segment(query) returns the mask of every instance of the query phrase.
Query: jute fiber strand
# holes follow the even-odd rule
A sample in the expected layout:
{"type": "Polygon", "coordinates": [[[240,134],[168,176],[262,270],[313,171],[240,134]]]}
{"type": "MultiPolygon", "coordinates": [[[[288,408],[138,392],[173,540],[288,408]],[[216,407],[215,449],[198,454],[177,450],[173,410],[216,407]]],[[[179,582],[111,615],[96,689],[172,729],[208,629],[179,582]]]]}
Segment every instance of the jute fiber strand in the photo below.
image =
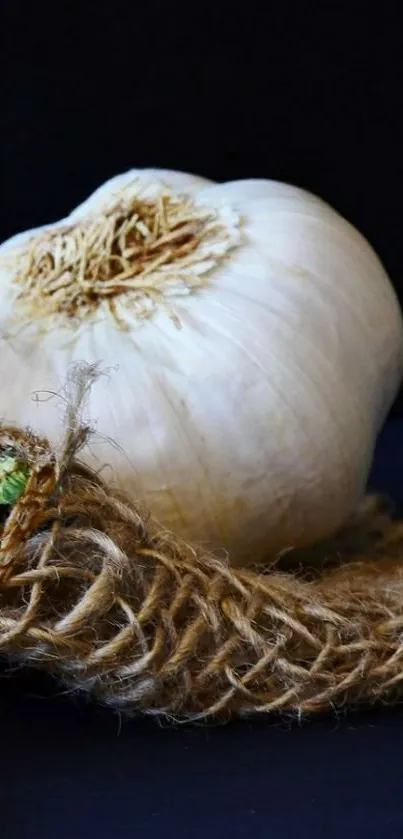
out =
{"type": "Polygon", "coordinates": [[[402,523],[394,523],[370,504],[355,526],[370,535],[368,555],[353,555],[347,549],[340,565],[323,565],[321,571],[277,570],[275,561],[258,571],[230,568],[226,559],[211,555],[162,530],[146,513],[78,462],[77,455],[87,440],[88,430],[76,423],[73,404],[63,445],[56,454],[43,439],[13,428],[0,429],[0,447],[30,467],[29,483],[1,525],[0,574],[0,651],[2,656],[48,670],[66,685],[89,694],[120,711],[165,715],[177,720],[219,718],[255,713],[282,712],[300,715],[329,710],[350,703],[398,699],[403,678],[403,604],[402,523]]]}

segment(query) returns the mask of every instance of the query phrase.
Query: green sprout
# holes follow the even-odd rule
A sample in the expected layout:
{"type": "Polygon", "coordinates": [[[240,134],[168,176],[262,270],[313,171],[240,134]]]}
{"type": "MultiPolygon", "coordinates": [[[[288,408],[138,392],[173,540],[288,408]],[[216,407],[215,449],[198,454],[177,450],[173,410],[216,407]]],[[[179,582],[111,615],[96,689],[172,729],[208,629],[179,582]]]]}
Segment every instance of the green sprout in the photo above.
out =
{"type": "Polygon", "coordinates": [[[30,472],[28,465],[20,461],[11,455],[2,455],[0,458],[0,505],[5,505],[10,506],[14,505],[25,489],[29,478],[30,472]]]}

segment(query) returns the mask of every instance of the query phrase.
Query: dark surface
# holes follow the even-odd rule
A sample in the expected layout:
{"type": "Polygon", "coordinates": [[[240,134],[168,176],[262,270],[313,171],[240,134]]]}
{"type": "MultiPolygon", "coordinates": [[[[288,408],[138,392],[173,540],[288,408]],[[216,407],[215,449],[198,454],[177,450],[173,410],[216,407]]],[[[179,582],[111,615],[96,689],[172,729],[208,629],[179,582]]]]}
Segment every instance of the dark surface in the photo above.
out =
{"type": "MultiPolygon", "coordinates": [[[[403,811],[401,754],[403,746],[403,709],[373,710],[297,725],[262,720],[232,724],[225,727],[173,728],[142,720],[121,723],[112,713],[70,697],[58,697],[56,685],[37,674],[29,676],[21,674],[0,678],[0,709],[2,770],[0,790],[1,835],[8,839],[76,839],[126,839],[174,836],[178,839],[350,839],[400,839],[403,835],[403,811]]],[[[403,509],[403,487],[399,479],[403,469],[403,422],[396,421],[387,425],[380,439],[371,483],[374,488],[390,493],[403,509]]]]}
{"type": "Polygon", "coordinates": [[[289,729],[264,723],[233,725],[222,730],[162,730],[149,723],[135,722],[124,726],[119,733],[116,719],[47,700],[18,698],[12,687],[3,684],[1,706],[3,722],[2,753],[2,836],[8,839],[85,839],[120,839],[172,837],[183,839],[284,839],[399,839],[403,834],[403,809],[401,789],[401,753],[403,745],[403,709],[289,729]]]}

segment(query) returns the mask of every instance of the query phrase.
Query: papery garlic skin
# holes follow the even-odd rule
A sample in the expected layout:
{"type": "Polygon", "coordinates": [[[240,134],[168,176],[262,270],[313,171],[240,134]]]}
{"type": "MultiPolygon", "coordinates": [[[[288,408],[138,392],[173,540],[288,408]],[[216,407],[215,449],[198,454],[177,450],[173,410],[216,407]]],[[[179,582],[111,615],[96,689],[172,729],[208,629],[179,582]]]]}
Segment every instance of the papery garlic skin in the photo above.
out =
{"type": "MultiPolygon", "coordinates": [[[[161,309],[148,321],[133,325],[130,333],[119,331],[109,317],[84,327],[66,344],[65,335],[50,332],[39,340],[28,333],[9,337],[7,320],[12,309],[12,275],[0,270],[1,350],[0,414],[7,423],[28,424],[54,441],[59,439],[63,400],[34,401],[33,392],[60,392],[71,362],[98,362],[108,373],[93,385],[87,413],[98,429],[85,460],[151,507],[152,513],[173,531],[210,546],[228,549],[232,564],[256,562],[279,550],[313,543],[334,533],[345,521],[364,492],[377,435],[394,398],[403,373],[403,322],[396,295],[378,258],[366,240],[328,205],[302,190],[276,182],[252,180],[213,186],[185,174],[143,171],[139,175],[154,182],[159,179],[180,192],[192,192],[195,202],[216,208],[239,220],[241,239],[210,274],[206,289],[172,299],[180,330],[161,309]]],[[[130,172],[106,184],[68,217],[70,222],[98,209],[136,173],[130,172]]]]}

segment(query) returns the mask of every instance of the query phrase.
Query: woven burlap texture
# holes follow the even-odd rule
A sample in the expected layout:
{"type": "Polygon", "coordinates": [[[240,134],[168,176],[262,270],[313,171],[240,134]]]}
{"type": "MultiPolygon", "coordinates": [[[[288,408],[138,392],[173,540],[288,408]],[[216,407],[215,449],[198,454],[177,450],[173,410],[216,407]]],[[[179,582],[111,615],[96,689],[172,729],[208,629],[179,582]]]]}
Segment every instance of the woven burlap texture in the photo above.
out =
{"type": "Polygon", "coordinates": [[[45,441],[12,428],[0,430],[0,448],[13,452],[30,463],[31,475],[27,488],[2,526],[0,557],[0,655],[47,670],[71,688],[88,693],[117,710],[162,715],[178,720],[221,718],[254,713],[282,712],[299,716],[341,707],[350,702],[398,699],[403,676],[403,566],[401,560],[403,525],[388,520],[380,525],[378,543],[366,556],[345,556],[338,565],[307,573],[306,568],[280,571],[274,562],[259,570],[232,569],[225,558],[214,556],[186,543],[160,528],[144,511],[80,464],[76,457],[86,439],[87,429],[70,427],[62,450],[56,455],[45,441]]]}

